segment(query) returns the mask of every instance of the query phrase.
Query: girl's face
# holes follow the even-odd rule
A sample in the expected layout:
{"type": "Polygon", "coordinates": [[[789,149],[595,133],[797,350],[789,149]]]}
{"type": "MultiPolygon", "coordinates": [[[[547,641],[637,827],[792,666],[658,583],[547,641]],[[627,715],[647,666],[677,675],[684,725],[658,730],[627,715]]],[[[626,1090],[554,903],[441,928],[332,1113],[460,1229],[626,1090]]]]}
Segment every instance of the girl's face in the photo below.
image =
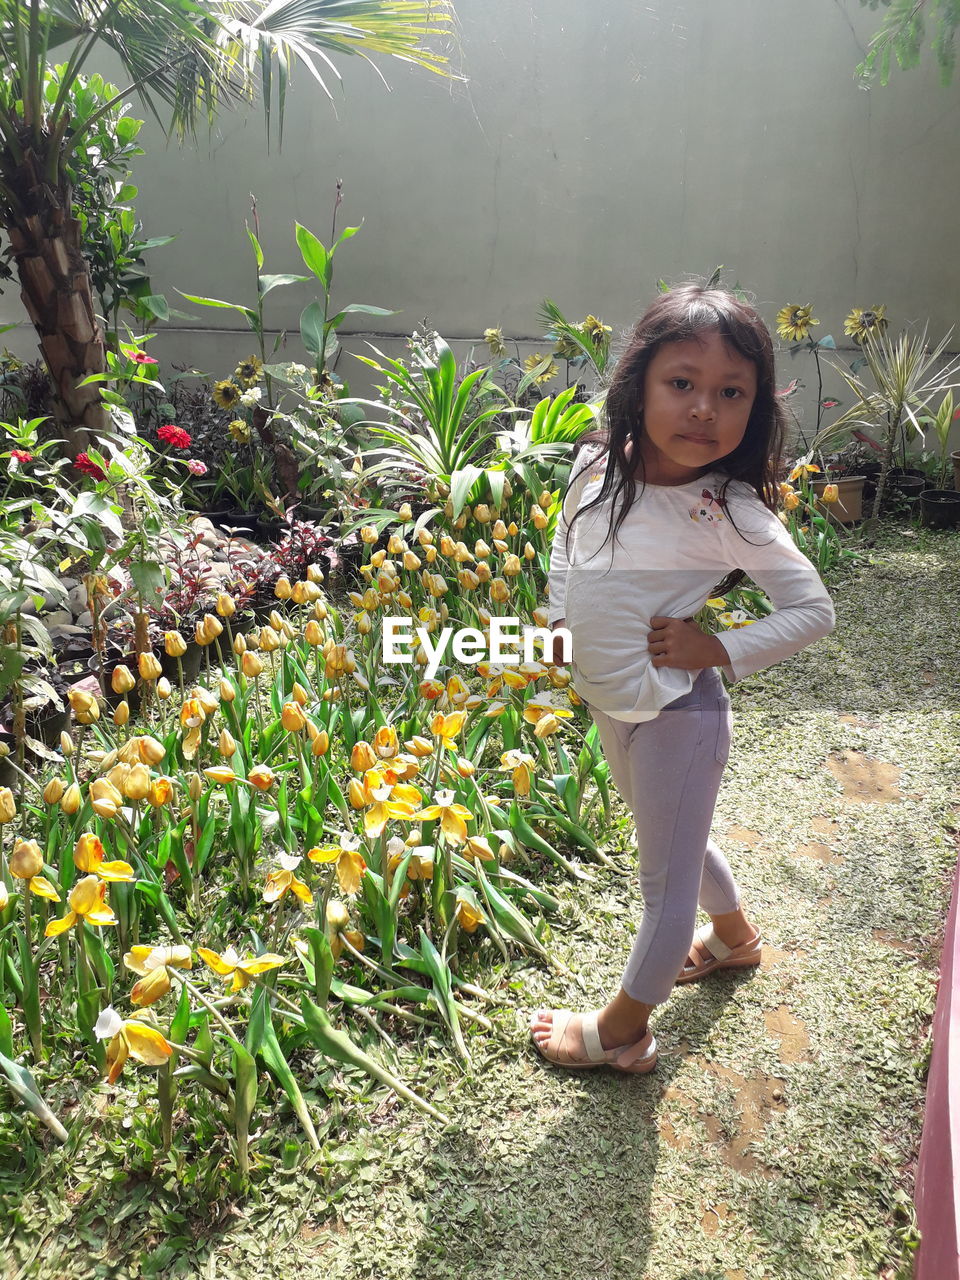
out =
{"type": "Polygon", "coordinates": [[[658,348],[647,367],[643,386],[643,433],[640,447],[645,466],[645,480],[656,485],[676,486],[695,480],[738,446],[743,439],[757,391],[757,373],[755,365],[726,343],[714,329],[695,339],[665,343],[658,348]]]}

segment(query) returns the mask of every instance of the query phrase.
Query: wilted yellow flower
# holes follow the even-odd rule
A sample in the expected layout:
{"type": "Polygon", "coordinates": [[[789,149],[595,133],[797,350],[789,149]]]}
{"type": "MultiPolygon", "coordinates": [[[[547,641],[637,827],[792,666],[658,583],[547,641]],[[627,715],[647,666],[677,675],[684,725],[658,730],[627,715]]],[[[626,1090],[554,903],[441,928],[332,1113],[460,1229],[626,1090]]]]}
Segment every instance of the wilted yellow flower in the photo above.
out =
{"type": "Polygon", "coordinates": [[[461,710],[447,714],[437,713],[431,720],[430,728],[435,737],[439,738],[442,749],[455,749],[455,740],[461,731],[466,718],[466,713],[461,710]]]}
{"type": "Polygon", "coordinates": [[[411,821],[431,821],[439,819],[442,839],[451,844],[463,844],[467,838],[466,822],[473,819],[473,814],[463,805],[455,802],[453,790],[443,790],[435,794],[433,803],[422,810],[411,815],[411,821]]]}
{"type": "Polygon", "coordinates": [[[514,790],[518,796],[525,796],[529,795],[534,774],[534,760],[532,756],[517,749],[511,749],[501,755],[501,769],[511,771],[514,790]]]}
{"type": "Polygon", "coordinates": [[[117,924],[117,919],[106,901],[107,884],[95,875],[87,875],[76,883],[68,895],[68,911],[64,918],[49,920],[45,930],[45,936],[56,936],[65,932],[75,925],[81,919],[94,926],[101,927],[117,924]]]}
{"type": "Polygon", "coordinates": [[[205,776],[215,783],[226,785],[233,783],[237,780],[237,775],[231,767],[224,765],[205,768],[203,772],[205,776]]]}
{"type": "MultiPolygon", "coordinates": [[[[239,403],[241,392],[239,387],[229,379],[225,379],[216,382],[212,392],[212,396],[218,406],[225,409],[232,409],[239,403]]],[[[235,423],[230,423],[230,429],[232,434],[235,423]]]]}
{"type": "Polygon", "coordinates": [[[794,492],[785,496],[783,500],[784,508],[788,511],[795,510],[800,504],[801,500],[799,494],[794,492]]]}
{"type": "Polygon", "coordinates": [[[300,856],[281,853],[278,857],[279,867],[269,872],[263,894],[264,902],[271,903],[281,900],[287,892],[291,892],[302,902],[309,905],[314,900],[309,887],[297,878],[294,872],[300,861],[300,856]]]}
{"type": "Polygon", "coordinates": [[[307,856],[310,860],[321,865],[335,864],[337,877],[342,892],[351,894],[359,891],[362,877],[366,869],[366,863],[359,851],[360,839],[342,831],[338,843],[322,847],[316,847],[308,851],[307,856]]]}
{"type": "Polygon", "coordinates": [[[483,340],[488,346],[492,356],[499,357],[506,355],[506,349],[504,341],[504,336],[500,326],[486,328],[483,333],[483,340]]]}
{"type": "Polygon", "coordinates": [[[832,504],[837,502],[839,497],[838,486],[832,483],[825,485],[821,497],[822,501],[827,504],[832,504]]]}
{"type": "Polygon", "coordinates": [[[232,977],[231,992],[237,992],[247,987],[255,976],[285,964],[284,957],[271,953],[265,953],[259,956],[241,958],[237,952],[231,947],[219,954],[209,949],[200,947],[196,950],[204,962],[221,977],[232,977]]]}
{"type": "Polygon", "coordinates": [[[396,756],[399,751],[399,742],[396,729],[388,725],[379,727],[374,737],[373,749],[378,758],[388,760],[396,756]]]}
{"type": "Polygon", "coordinates": [[[157,1029],[136,1018],[124,1019],[109,1005],[100,1015],[93,1030],[98,1040],[109,1039],[106,1054],[107,1073],[106,1079],[109,1084],[115,1084],[127,1060],[131,1056],[148,1066],[159,1066],[164,1064],[173,1053],[173,1048],[157,1029]]]}
{"type": "Polygon", "coordinates": [[[477,861],[485,862],[494,860],[495,856],[487,839],[481,836],[471,836],[466,841],[462,851],[465,856],[477,861]]]}

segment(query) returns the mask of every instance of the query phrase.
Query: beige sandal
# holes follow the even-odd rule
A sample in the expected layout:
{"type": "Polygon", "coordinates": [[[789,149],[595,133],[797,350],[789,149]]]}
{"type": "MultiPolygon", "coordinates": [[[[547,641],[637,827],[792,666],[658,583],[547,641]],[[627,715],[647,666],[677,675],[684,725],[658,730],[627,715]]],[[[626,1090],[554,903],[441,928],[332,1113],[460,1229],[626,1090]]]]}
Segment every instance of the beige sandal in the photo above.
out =
{"type": "MultiPolygon", "coordinates": [[[[581,1029],[584,1051],[574,1050],[568,1043],[569,1024],[574,1015],[571,1011],[553,1010],[553,1025],[550,1042],[555,1048],[541,1048],[530,1034],[534,1046],[545,1059],[553,1064],[572,1069],[587,1069],[606,1066],[625,1073],[640,1074],[650,1072],[656,1067],[658,1054],[656,1040],[649,1030],[640,1041],[608,1050],[603,1049],[598,1030],[598,1013],[594,1011],[583,1015],[581,1029]]],[[[573,1036],[569,1034],[569,1040],[573,1043],[573,1036]]]]}
{"type": "Polygon", "coordinates": [[[731,950],[715,933],[713,924],[703,926],[695,933],[686,964],[676,980],[678,984],[695,981],[719,969],[728,969],[754,967],[760,964],[762,953],[762,937],[758,930],[754,938],[731,950]]]}

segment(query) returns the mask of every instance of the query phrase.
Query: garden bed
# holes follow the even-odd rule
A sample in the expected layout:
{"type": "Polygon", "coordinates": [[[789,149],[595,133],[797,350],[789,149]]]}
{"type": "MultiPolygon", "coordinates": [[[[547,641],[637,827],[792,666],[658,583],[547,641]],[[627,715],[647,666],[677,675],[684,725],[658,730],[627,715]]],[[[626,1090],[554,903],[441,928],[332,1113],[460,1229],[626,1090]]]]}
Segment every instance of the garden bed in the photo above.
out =
{"type": "MultiPolygon", "coordinates": [[[[285,1157],[254,1164],[251,1194],[239,1203],[214,1132],[184,1133],[170,1156],[157,1159],[120,1135],[153,1092],[143,1077],[129,1077],[121,1092],[87,1087],[88,1063],[79,1061],[71,1121],[83,1112],[82,1141],[48,1151],[24,1172],[7,1145],[1,1203],[12,1228],[7,1248],[26,1276],[70,1278],[100,1274],[193,1276],[209,1267],[222,1277],[282,1269],[284,1276],[372,1278],[561,1275],[800,1280],[893,1276],[912,1236],[912,1175],[922,1120],[927,1039],[960,815],[954,624],[949,610],[959,585],[957,536],[886,528],[871,562],[834,574],[838,630],[815,648],[734,688],[735,744],[714,825],[769,942],[765,965],[755,977],[724,977],[678,992],[656,1018],[662,1065],[650,1079],[571,1075],[543,1067],[526,1043],[525,1015],[541,1003],[590,1007],[615,989],[639,903],[628,857],[622,875],[592,865],[590,885],[546,876],[563,909],[545,940],[577,978],[564,979],[529,959],[486,966],[468,975],[502,999],[493,1034],[467,1030],[473,1070],[463,1072],[435,1037],[398,1037],[393,1055],[372,1034],[366,1045],[451,1118],[444,1130],[363,1077],[329,1067],[302,1084],[311,1106],[322,1088],[333,1100],[319,1108],[322,1151],[311,1156],[292,1116],[281,1111],[260,1139],[285,1157]]],[[[624,822],[611,833],[611,847],[626,849],[630,834],[624,822]]]]}

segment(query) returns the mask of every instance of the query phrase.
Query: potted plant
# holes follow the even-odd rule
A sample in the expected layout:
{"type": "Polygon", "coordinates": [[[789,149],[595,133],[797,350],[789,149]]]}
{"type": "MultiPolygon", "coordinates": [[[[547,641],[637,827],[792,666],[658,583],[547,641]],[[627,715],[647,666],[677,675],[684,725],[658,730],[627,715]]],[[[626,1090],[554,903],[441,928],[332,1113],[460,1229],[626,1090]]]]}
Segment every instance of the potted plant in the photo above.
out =
{"type": "Polygon", "coordinates": [[[834,364],[855,397],[855,403],[815,438],[811,451],[829,445],[853,429],[879,447],[881,467],[870,513],[865,526],[866,537],[871,538],[888,490],[896,489],[902,497],[919,496],[925,485],[924,476],[907,476],[907,443],[922,435],[921,417],[929,411],[930,402],[958,384],[951,380],[960,368],[960,358],[951,358],[943,368],[937,368],[949,340],[949,333],[929,350],[926,326],[921,333],[902,332],[895,340],[887,337],[880,325],[865,329],[860,338],[863,354],[863,366],[869,371],[870,383],[853,370],[834,364]],[[898,453],[904,465],[894,471],[894,459],[898,453]]]}
{"type": "Polygon", "coordinates": [[[954,411],[953,389],[947,391],[935,415],[925,417],[922,421],[934,427],[940,446],[938,466],[935,475],[935,481],[940,487],[929,488],[920,496],[921,521],[926,527],[945,528],[960,526],[960,487],[947,489],[949,465],[947,459],[947,441],[953,421],[960,414],[960,410],[954,411]]]}

